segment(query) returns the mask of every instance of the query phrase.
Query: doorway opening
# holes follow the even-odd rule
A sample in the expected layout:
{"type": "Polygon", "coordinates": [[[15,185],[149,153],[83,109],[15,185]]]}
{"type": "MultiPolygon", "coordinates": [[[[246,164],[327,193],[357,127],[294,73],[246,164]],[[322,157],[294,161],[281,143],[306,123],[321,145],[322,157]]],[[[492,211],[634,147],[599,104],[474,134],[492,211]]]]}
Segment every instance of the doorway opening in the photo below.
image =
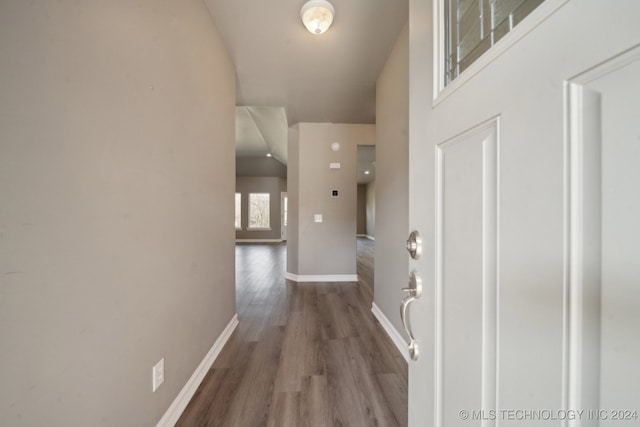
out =
{"type": "Polygon", "coordinates": [[[356,222],[357,226],[357,243],[356,248],[358,271],[358,277],[367,287],[373,295],[374,281],[373,275],[375,258],[375,181],[376,153],[375,146],[367,145],[359,145],[357,148],[357,174],[356,178],[357,186],[357,218],[356,222]],[[366,268],[359,268],[364,265],[366,268]]]}

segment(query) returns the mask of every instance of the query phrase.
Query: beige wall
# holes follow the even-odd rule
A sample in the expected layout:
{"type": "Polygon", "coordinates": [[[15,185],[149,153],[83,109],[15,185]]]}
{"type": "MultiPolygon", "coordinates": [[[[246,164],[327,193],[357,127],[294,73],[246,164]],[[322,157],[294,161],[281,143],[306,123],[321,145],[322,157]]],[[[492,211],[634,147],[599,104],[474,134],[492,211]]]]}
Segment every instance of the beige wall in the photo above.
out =
{"type": "Polygon", "coordinates": [[[287,174],[287,168],[284,164],[272,157],[261,156],[263,157],[236,157],[236,176],[240,176],[263,177],[267,176],[272,177],[276,176],[279,177],[286,178],[287,174]]]}
{"type": "Polygon", "coordinates": [[[357,234],[370,237],[375,239],[375,180],[367,184],[358,184],[357,193],[357,234]]]}
{"type": "Polygon", "coordinates": [[[299,214],[299,197],[298,197],[300,185],[299,180],[299,160],[300,156],[299,143],[299,125],[294,125],[288,129],[288,162],[287,173],[288,211],[287,244],[287,272],[294,274],[298,274],[298,250],[299,246],[298,242],[299,231],[298,233],[299,222],[298,218],[299,214]]]}
{"type": "Polygon", "coordinates": [[[403,329],[398,313],[398,307],[403,296],[401,289],[408,279],[408,265],[409,257],[404,248],[404,243],[408,235],[408,163],[409,71],[409,54],[408,24],[401,33],[391,54],[377,81],[376,138],[376,184],[375,189],[376,211],[376,239],[375,286],[374,301],[399,332],[403,329]]]}
{"type": "Polygon", "coordinates": [[[159,420],[235,313],[233,232],[235,72],[202,0],[104,2],[39,1],[5,1],[0,4],[0,208],[0,426],[152,426],[159,420]],[[165,383],[153,394],[151,390],[151,367],[165,356],[165,383]]]}
{"type": "Polygon", "coordinates": [[[296,137],[289,140],[289,191],[291,207],[290,214],[292,218],[289,236],[289,252],[297,251],[288,257],[287,272],[300,275],[356,275],[356,214],[357,196],[356,155],[357,145],[373,145],[375,141],[375,125],[357,124],[301,123],[295,126],[296,137]],[[339,142],[342,148],[336,152],[330,149],[331,142],[339,142]],[[323,223],[314,223],[314,214],[323,214],[323,223]],[[329,163],[341,163],[341,168],[333,171],[329,167],[329,163]],[[339,198],[331,197],[331,189],[339,189],[339,198]],[[292,177],[296,177],[296,185],[292,183],[292,177]],[[295,225],[296,235],[290,231],[295,225]]]}
{"type": "Polygon", "coordinates": [[[375,239],[376,231],[376,185],[375,180],[366,185],[366,207],[365,205],[366,213],[366,235],[375,239]]]}
{"type": "Polygon", "coordinates": [[[367,184],[358,184],[357,189],[357,233],[359,235],[366,235],[367,233],[367,184]]]}

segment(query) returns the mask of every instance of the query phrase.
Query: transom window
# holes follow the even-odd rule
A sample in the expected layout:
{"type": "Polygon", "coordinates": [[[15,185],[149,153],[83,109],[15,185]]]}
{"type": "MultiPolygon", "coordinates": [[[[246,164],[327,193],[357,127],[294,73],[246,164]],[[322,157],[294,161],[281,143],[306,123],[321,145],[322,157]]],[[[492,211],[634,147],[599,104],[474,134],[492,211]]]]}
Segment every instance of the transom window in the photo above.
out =
{"type": "Polygon", "coordinates": [[[484,53],[501,39],[545,0],[444,0],[445,26],[445,85],[450,83],[484,53]]]}

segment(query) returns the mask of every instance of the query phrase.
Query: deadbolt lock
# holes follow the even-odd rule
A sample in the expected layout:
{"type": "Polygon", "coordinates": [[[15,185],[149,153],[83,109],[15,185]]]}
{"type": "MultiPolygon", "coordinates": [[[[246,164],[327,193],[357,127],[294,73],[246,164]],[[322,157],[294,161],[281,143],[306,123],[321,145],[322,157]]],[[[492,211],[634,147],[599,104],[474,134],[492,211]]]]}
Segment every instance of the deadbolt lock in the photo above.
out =
{"type": "Polygon", "coordinates": [[[412,258],[416,260],[420,258],[422,251],[422,240],[418,231],[413,231],[409,236],[408,240],[406,242],[406,246],[407,250],[412,258]]]}

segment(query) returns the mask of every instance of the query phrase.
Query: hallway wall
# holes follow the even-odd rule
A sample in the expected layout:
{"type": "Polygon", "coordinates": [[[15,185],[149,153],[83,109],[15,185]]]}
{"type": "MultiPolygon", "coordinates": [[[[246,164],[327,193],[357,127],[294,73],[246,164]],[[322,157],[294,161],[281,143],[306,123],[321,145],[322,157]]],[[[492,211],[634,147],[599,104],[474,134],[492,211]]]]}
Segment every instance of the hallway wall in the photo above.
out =
{"type": "Polygon", "coordinates": [[[202,0],[117,2],[101,1],[79,2],[42,0],[35,2],[13,1],[0,2],[0,94],[0,262],[0,426],[151,426],[157,423],[234,314],[234,232],[233,228],[235,71],[202,0]],[[152,393],[152,366],[165,357],[165,382],[152,393]]]}
{"type": "Polygon", "coordinates": [[[409,257],[403,246],[409,233],[408,226],[408,170],[409,82],[409,47],[408,24],[401,33],[391,54],[377,81],[376,134],[376,148],[377,152],[375,197],[376,201],[376,238],[374,302],[398,331],[404,331],[397,311],[403,296],[401,289],[408,281],[408,269],[409,257]]]}
{"type": "Polygon", "coordinates": [[[291,220],[289,229],[287,273],[296,275],[305,276],[331,275],[335,281],[341,276],[356,276],[356,230],[357,192],[356,151],[358,145],[375,145],[375,125],[363,124],[301,123],[293,127],[289,139],[288,182],[291,220]],[[332,142],[338,142],[342,145],[339,151],[332,151],[331,146],[332,142]],[[323,216],[322,223],[314,222],[314,217],[317,213],[323,216]],[[330,163],[340,163],[340,169],[330,169],[330,163]],[[331,192],[334,189],[338,190],[339,197],[332,197],[331,192]]]}
{"type": "Polygon", "coordinates": [[[259,157],[236,157],[236,176],[241,177],[276,177],[287,178],[287,166],[282,163],[273,157],[268,157],[263,156],[259,157]]]}
{"type": "Polygon", "coordinates": [[[377,182],[373,181],[366,185],[366,231],[367,236],[375,239],[376,233],[376,183],[377,182]]]}
{"type": "Polygon", "coordinates": [[[357,234],[363,236],[367,234],[367,184],[358,184],[357,187],[357,234]]]}

